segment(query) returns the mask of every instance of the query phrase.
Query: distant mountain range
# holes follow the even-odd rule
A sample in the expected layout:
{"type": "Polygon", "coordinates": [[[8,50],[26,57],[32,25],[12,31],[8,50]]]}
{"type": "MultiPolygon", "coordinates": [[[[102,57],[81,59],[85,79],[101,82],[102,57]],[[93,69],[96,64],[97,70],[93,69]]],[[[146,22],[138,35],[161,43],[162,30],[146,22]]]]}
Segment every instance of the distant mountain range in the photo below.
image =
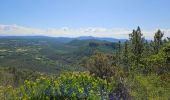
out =
{"type": "Polygon", "coordinates": [[[98,40],[112,42],[119,42],[117,41],[125,42],[126,40],[127,39],[123,39],[109,38],[102,38],[98,37],[86,36],[80,36],[82,37],[78,37],[77,39],[82,40],[98,40]]]}
{"type": "Polygon", "coordinates": [[[55,37],[41,36],[0,36],[0,39],[4,38],[8,38],[12,39],[10,38],[16,39],[14,38],[19,39],[43,39],[41,40],[45,39],[49,39],[50,41],[50,39],[55,40],[58,42],[67,43],[72,41],[73,40],[98,40],[102,41],[115,42],[122,41],[120,42],[124,42],[127,40],[125,39],[108,38],[104,38],[89,36],[82,36],[73,38],[67,37],[55,37]]]}

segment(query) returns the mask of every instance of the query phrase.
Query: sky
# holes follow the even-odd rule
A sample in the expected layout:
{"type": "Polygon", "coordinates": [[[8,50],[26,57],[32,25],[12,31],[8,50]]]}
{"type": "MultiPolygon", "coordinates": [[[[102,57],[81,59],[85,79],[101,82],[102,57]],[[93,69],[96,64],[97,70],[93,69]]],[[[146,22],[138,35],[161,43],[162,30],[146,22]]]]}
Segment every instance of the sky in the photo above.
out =
{"type": "Polygon", "coordinates": [[[170,8],[169,3],[170,5],[170,0],[0,0],[0,35],[6,36],[15,35],[23,36],[28,35],[38,35],[53,36],[57,37],[58,36],[66,37],[88,36],[105,37],[124,38],[128,38],[128,35],[132,30],[137,28],[137,26],[140,26],[143,33],[146,38],[152,38],[157,29],[161,29],[166,34],[164,35],[170,37],[170,8]]]}

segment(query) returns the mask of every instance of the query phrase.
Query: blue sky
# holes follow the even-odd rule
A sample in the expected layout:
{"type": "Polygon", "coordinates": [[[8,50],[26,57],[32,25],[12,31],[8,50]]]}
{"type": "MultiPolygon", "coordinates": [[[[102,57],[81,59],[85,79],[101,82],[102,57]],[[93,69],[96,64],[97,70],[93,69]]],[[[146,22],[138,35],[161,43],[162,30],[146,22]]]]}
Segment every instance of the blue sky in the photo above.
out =
{"type": "Polygon", "coordinates": [[[113,28],[127,30],[131,30],[139,26],[144,30],[150,31],[158,28],[165,29],[169,31],[170,25],[170,0],[0,0],[0,22],[1,26],[6,25],[14,27],[29,27],[39,29],[60,28],[67,27],[75,29],[86,28],[94,28],[92,27],[112,29],[113,28]]]}

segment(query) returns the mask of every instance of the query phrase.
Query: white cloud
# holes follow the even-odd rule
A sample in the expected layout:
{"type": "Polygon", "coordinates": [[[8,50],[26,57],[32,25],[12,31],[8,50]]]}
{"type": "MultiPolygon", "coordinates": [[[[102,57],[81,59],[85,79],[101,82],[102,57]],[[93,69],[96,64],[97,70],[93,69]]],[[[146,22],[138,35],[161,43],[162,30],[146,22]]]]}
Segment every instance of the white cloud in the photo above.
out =
{"type": "MultiPolygon", "coordinates": [[[[132,32],[132,29],[114,28],[110,28],[96,27],[92,27],[84,28],[74,29],[66,27],[60,28],[54,28],[44,29],[32,28],[26,27],[15,25],[1,25],[0,23],[0,35],[3,36],[30,36],[41,35],[45,36],[60,37],[70,37],[87,36],[104,37],[122,38],[128,38],[128,34],[132,32]]],[[[142,31],[145,37],[149,39],[153,39],[152,38],[157,29],[153,29],[155,30],[146,30],[142,31]]],[[[162,29],[160,30],[164,31],[166,37],[170,37],[170,29],[162,29]]]]}

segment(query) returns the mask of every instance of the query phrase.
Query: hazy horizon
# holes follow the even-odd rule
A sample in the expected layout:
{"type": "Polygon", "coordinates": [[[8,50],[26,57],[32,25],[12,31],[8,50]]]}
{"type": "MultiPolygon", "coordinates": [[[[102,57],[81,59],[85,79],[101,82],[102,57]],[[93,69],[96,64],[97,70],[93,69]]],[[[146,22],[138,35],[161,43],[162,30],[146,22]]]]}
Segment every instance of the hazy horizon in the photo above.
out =
{"type": "MultiPolygon", "coordinates": [[[[58,37],[68,37],[72,38],[84,36],[89,36],[103,38],[111,38],[124,39],[128,39],[129,35],[132,31],[133,29],[115,28],[109,28],[95,27],[79,28],[75,29],[67,27],[57,28],[41,29],[37,28],[33,28],[21,26],[15,25],[2,25],[1,23],[0,28],[0,36],[41,36],[58,37]]],[[[153,39],[153,37],[155,33],[159,28],[152,30],[144,30],[141,28],[143,35],[146,39],[153,39]]],[[[161,29],[164,33],[164,37],[170,37],[170,29],[161,29]]],[[[134,29],[136,29],[135,27],[134,29]]]]}
{"type": "Polygon", "coordinates": [[[36,36],[38,35],[56,37],[70,37],[89,36],[100,37],[123,38],[128,39],[128,34],[132,32],[132,30],[137,28],[137,26],[140,26],[145,38],[149,39],[153,38],[155,32],[160,29],[165,33],[165,37],[170,37],[170,21],[169,23],[170,13],[168,13],[169,7],[170,0],[141,0],[143,1],[137,0],[104,0],[74,0],[70,1],[64,0],[31,0],[5,0],[0,2],[0,36],[36,36]]]}

